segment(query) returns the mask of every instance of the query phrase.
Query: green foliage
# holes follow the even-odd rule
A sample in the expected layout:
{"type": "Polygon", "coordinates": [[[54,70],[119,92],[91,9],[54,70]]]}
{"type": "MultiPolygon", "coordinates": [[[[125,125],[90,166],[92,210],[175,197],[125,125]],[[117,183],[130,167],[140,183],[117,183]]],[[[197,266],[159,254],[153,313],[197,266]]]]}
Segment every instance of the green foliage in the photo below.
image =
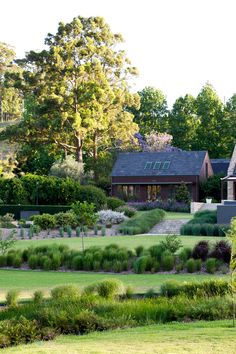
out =
{"type": "Polygon", "coordinates": [[[167,115],[168,111],[166,98],[162,91],[159,90],[152,87],[145,87],[143,90],[138,92],[140,99],[140,109],[131,109],[131,111],[134,115],[134,120],[139,126],[142,134],[148,134],[153,131],[164,132],[167,126],[167,115]]]}
{"type": "Polygon", "coordinates": [[[36,304],[41,304],[43,301],[44,294],[43,293],[41,290],[38,290],[34,292],[33,297],[33,302],[36,304]]]}
{"type": "Polygon", "coordinates": [[[231,293],[230,283],[226,281],[222,280],[210,280],[202,282],[196,282],[198,281],[180,283],[180,282],[173,280],[164,282],[161,286],[160,292],[162,296],[172,297],[175,296],[182,295],[186,296],[190,298],[197,297],[205,297],[224,296],[231,293]]]}
{"type": "Polygon", "coordinates": [[[84,172],[84,164],[75,160],[73,156],[69,155],[63,160],[60,160],[55,162],[52,166],[50,170],[50,175],[55,176],[61,178],[66,178],[68,177],[80,182],[82,180],[84,172]]]}
{"type": "Polygon", "coordinates": [[[56,225],[59,226],[65,226],[69,225],[74,228],[76,227],[78,222],[77,221],[76,215],[74,213],[67,211],[69,212],[62,212],[55,214],[54,215],[54,216],[56,220],[56,225]]]}
{"type": "Polygon", "coordinates": [[[101,234],[102,236],[106,236],[106,227],[107,226],[103,225],[101,230],[101,234]]]}
{"type": "Polygon", "coordinates": [[[192,219],[186,224],[182,226],[180,231],[181,235],[186,235],[207,236],[225,236],[226,233],[229,228],[227,225],[221,225],[217,224],[216,225],[217,221],[216,211],[212,211],[204,210],[205,211],[200,211],[194,214],[194,218],[192,219]]]}
{"type": "Polygon", "coordinates": [[[61,285],[63,286],[59,286],[51,290],[51,296],[53,300],[71,300],[71,301],[79,298],[79,296],[80,296],[78,287],[73,285],[61,285]]]}
{"type": "Polygon", "coordinates": [[[184,182],[180,182],[182,183],[176,188],[175,194],[175,198],[177,202],[181,202],[188,203],[190,202],[190,194],[188,189],[185,183],[184,182]]]}
{"type": "Polygon", "coordinates": [[[163,248],[164,251],[169,251],[173,254],[174,254],[182,247],[182,243],[178,236],[176,235],[167,235],[165,239],[166,240],[161,241],[160,243],[163,248]]]}
{"type": "Polygon", "coordinates": [[[191,258],[187,260],[186,264],[186,268],[188,273],[193,273],[195,272],[197,267],[196,264],[196,260],[192,258],[191,258]]]}
{"type": "Polygon", "coordinates": [[[118,230],[124,234],[130,234],[129,231],[130,230],[134,232],[131,234],[141,234],[147,232],[156,224],[161,221],[164,217],[165,213],[163,210],[157,209],[152,209],[154,210],[147,211],[136,215],[132,218],[126,221],[124,221],[120,226],[118,230]]]}
{"type": "Polygon", "coordinates": [[[210,258],[206,260],[206,269],[207,273],[214,274],[216,272],[217,268],[217,260],[214,258],[210,258]]]}
{"type": "Polygon", "coordinates": [[[108,279],[100,282],[96,284],[96,290],[99,296],[103,297],[107,299],[109,298],[113,298],[124,293],[124,286],[123,284],[120,280],[116,279],[108,279]]]}
{"type": "Polygon", "coordinates": [[[0,254],[5,254],[7,251],[9,249],[14,245],[16,241],[15,234],[16,234],[15,230],[11,231],[9,235],[7,237],[3,237],[2,232],[2,230],[0,230],[0,254]]]}
{"type": "Polygon", "coordinates": [[[76,214],[79,225],[82,226],[86,225],[87,226],[92,226],[96,223],[97,219],[97,215],[95,213],[95,205],[92,203],[85,202],[81,203],[82,202],[77,202],[71,205],[71,206],[74,213],[76,214]]]}
{"type": "Polygon", "coordinates": [[[134,272],[140,274],[141,274],[145,273],[148,263],[149,257],[147,256],[142,256],[140,257],[135,261],[133,266],[134,268],[134,272]]]}
{"type": "Polygon", "coordinates": [[[19,291],[17,290],[9,290],[6,296],[6,302],[7,306],[12,307],[13,307],[17,306],[18,302],[19,295],[19,291]]]}
{"type": "Polygon", "coordinates": [[[125,215],[130,218],[131,217],[133,217],[137,212],[137,210],[135,208],[128,205],[124,205],[122,206],[121,206],[117,208],[116,207],[116,211],[120,212],[124,212],[125,215]]]}
{"type": "Polygon", "coordinates": [[[178,255],[180,260],[185,263],[191,256],[192,254],[192,249],[187,247],[183,248],[182,248],[178,255]]]}
{"type": "Polygon", "coordinates": [[[221,178],[224,177],[224,174],[219,174],[221,175],[217,175],[209,176],[207,180],[201,182],[200,185],[200,197],[201,199],[205,199],[210,196],[211,197],[218,202],[222,201],[221,200],[221,178]]]}
{"type": "Polygon", "coordinates": [[[112,210],[116,210],[118,208],[122,206],[125,206],[125,202],[122,200],[118,198],[114,197],[107,197],[106,200],[106,204],[108,209],[112,210]]]}
{"type": "Polygon", "coordinates": [[[81,228],[79,226],[77,227],[76,228],[76,236],[79,237],[80,237],[81,232],[81,228]]]}
{"type": "Polygon", "coordinates": [[[161,266],[164,271],[170,271],[174,268],[175,262],[175,257],[170,253],[168,252],[170,251],[166,251],[162,254],[161,261],[161,266]]]}
{"type": "Polygon", "coordinates": [[[42,230],[47,230],[55,228],[56,224],[56,219],[54,215],[48,214],[44,213],[46,214],[39,215],[35,215],[33,216],[33,220],[34,224],[39,226],[42,230]]]}
{"type": "Polygon", "coordinates": [[[13,178],[6,179],[4,178],[0,178],[0,196],[4,201],[7,204],[20,204],[24,203],[27,199],[27,194],[22,184],[21,179],[15,177],[13,178]]]}

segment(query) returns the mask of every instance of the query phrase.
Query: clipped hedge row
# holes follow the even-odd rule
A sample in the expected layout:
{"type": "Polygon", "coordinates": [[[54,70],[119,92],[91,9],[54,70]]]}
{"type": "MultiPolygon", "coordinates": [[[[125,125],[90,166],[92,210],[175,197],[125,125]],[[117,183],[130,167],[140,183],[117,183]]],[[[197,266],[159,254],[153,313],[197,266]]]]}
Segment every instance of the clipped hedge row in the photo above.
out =
{"type": "Polygon", "coordinates": [[[130,219],[122,223],[119,228],[119,231],[124,234],[131,235],[140,234],[148,232],[152,227],[158,223],[164,218],[165,214],[164,210],[159,209],[155,209],[148,211],[140,213],[139,213],[130,219]]]}
{"type": "Polygon", "coordinates": [[[232,290],[231,285],[228,281],[222,280],[211,280],[200,282],[195,281],[191,282],[180,282],[173,280],[169,280],[161,285],[160,292],[162,296],[172,297],[180,295],[188,296],[186,297],[191,298],[198,296],[199,297],[204,297],[225,296],[231,293],[232,290]]]}
{"type": "Polygon", "coordinates": [[[47,213],[50,214],[56,214],[60,212],[65,212],[71,209],[71,207],[70,206],[62,205],[16,205],[4,204],[0,204],[0,215],[4,215],[8,213],[9,213],[13,214],[15,219],[19,220],[21,217],[21,212],[24,211],[37,211],[41,214],[47,213]]]}
{"type": "Polygon", "coordinates": [[[68,205],[79,200],[81,202],[86,201],[90,203],[94,203],[98,211],[106,204],[106,195],[102,190],[94,186],[85,186],[74,180],[67,178],[60,178],[49,176],[41,176],[28,174],[19,178],[17,177],[9,179],[0,178],[0,199],[2,199],[5,204],[30,204],[34,205],[38,202],[41,205],[68,205]]]}
{"type": "Polygon", "coordinates": [[[228,225],[210,224],[212,223],[206,224],[208,223],[203,224],[197,223],[187,223],[181,227],[180,232],[181,235],[185,235],[204,236],[225,236],[226,232],[230,229],[228,225]]]}

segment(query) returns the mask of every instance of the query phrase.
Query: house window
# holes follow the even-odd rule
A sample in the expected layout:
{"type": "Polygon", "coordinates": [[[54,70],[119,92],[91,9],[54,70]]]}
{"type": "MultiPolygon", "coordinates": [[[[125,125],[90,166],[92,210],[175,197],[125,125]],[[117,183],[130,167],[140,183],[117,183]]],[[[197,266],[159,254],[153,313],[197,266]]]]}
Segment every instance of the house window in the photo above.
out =
{"type": "Polygon", "coordinates": [[[161,187],[158,185],[149,185],[148,184],[147,189],[148,200],[153,200],[153,201],[157,199],[160,195],[161,187]]]}
{"type": "Polygon", "coordinates": [[[132,185],[118,185],[117,188],[118,194],[120,198],[127,200],[134,198],[136,195],[136,186],[132,185]]]}

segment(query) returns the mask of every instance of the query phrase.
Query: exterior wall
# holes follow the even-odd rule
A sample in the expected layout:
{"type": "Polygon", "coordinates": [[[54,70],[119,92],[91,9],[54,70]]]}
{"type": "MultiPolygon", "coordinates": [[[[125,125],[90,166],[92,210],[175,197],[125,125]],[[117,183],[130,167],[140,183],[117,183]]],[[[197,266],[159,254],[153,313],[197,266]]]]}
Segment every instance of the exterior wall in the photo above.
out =
{"type": "Polygon", "coordinates": [[[119,196],[118,189],[118,185],[135,185],[139,186],[139,194],[137,197],[138,201],[146,201],[148,198],[147,190],[147,186],[153,184],[160,185],[161,189],[160,195],[163,200],[173,197],[175,187],[181,183],[181,182],[185,182],[188,186],[192,200],[197,202],[199,199],[199,180],[198,176],[150,176],[137,176],[133,177],[112,177],[112,196],[119,196]]]}
{"type": "Polygon", "coordinates": [[[213,175],[214,175],[213,169],[212,166],[208,153],[206,153],[206,154],[200,173],[199,180],[202,181],[206,180],[209,177],[213,175]],[[206,166],[208,166],[208,175],[207,173],[206,166]]]}
{"type": "MultiPolygon", "coordinates": [[[[234,200],[236,196],[235,195],[235,189],[234,182],[232,181],[227,181],[227,199],[230,200],[234,200]]],[[[234,173],[234,172],[236,165],[236,144],[234,148],[234,149],[230,162],[228,170],[228,176],[232,176],[234,173]]]]}

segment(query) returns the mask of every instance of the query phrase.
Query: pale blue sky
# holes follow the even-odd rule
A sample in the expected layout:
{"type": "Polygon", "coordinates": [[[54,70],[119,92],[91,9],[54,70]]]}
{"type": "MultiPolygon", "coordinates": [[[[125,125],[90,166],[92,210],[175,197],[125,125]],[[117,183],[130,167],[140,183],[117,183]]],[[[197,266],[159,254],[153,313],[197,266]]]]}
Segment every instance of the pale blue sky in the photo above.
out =
{"type": "Polygon", "coordinates": [[[24,57],[24,51],[42,49],[45,38],[48,32],[55,33],[59,21],[68,22],[78,15],[85,16],[103,16],[114,32],[120,32],[125,40],[124,48],[132,62],[138,69],[140,73],[134,89],[139,90],[146,86],[153,86],[160,89],[166,94],[168,102],[171,105],[176,98],[187,93],[197,94],[207,81],[211,82],[222,99],[226,99],[236,92],[236,48],[235,44],[236,30],[236,0],[118,0],[37,0],[7,0],[1,1],[0,12],[0,41],[6,42],[14,46],[18,57],[24,57]]]}

